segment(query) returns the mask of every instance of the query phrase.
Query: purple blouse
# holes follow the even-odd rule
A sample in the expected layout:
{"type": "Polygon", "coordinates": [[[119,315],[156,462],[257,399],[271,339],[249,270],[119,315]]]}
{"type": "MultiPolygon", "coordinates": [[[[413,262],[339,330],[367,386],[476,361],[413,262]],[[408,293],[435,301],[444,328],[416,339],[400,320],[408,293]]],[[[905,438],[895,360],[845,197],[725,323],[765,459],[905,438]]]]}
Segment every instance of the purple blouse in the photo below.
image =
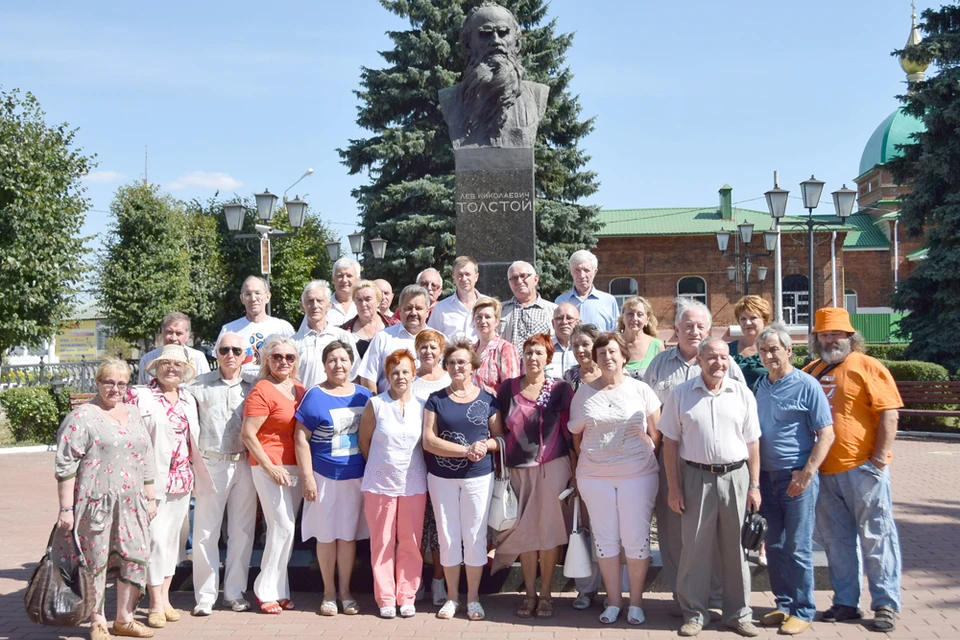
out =
{"type": "Polygon", "coordinates": [[[505,451],[507,466],[513,468],[534,467],[568,455],[572,445],[572,437],[567,428],[570,412],[570,406],[574,393],[572,387],[565,381],[547,378],[537,400],[532,402],[521,393],[521,377],[504,380],[497,393],[505,434],[505,451]]]}

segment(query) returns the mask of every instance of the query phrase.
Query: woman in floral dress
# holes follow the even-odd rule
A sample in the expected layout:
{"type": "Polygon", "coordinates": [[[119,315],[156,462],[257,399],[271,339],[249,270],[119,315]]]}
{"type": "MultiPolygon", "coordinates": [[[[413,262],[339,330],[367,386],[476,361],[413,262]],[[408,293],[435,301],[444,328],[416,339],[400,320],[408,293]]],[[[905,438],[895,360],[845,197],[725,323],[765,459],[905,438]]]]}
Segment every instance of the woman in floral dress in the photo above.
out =
{"type": "Polygon", "coordinates": [[[149,522],[156,514],[154,487],[155,467],[151,440],[138,411],[125,406],[121,400],[129,382],[130,370],[124,361],[108,357],[96,371],[97,396],[89,403],[81,406],[66,416],[58,432],[55,474],[57,478],[60,510],[58,524],[61,529],[70,532],[57,540],[57,552],[63,561],[78,561],[72,538],[73,534],[94,577],[94,592],[98,604],[91,618],[91,640],[106,640],[110,637],[104,614],[105,586],[108,573],[117,576],[117,610],[113,630],[117,636],[152,637],[154,632],[132,618],[136,604],[145,587],[149,552],[149,522]]]}

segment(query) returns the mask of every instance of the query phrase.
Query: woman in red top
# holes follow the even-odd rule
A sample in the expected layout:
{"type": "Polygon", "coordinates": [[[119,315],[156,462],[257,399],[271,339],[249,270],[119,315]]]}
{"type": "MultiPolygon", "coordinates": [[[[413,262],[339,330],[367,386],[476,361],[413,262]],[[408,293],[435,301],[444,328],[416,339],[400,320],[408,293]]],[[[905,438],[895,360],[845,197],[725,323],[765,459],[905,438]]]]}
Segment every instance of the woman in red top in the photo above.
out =
{"type": "Polygon", "coordinates": [[[266,542],[261,562],[261,571],[254,584],[254,592],[264,613],[279,614],[284,609],[292,609],[287,569],[293,548],[296,513],[302,500],[302,490],[299,481],[294,435],[296,422],[295,411],[305,392],[304,386],[295,380],[298,364],[298,348],[289,337],[274,336],[268,339],[261,351],[261,366],[259,380],[245,400],[241,437],[250,453],[254,484],[262,507],[267,528],[266,542]]]}

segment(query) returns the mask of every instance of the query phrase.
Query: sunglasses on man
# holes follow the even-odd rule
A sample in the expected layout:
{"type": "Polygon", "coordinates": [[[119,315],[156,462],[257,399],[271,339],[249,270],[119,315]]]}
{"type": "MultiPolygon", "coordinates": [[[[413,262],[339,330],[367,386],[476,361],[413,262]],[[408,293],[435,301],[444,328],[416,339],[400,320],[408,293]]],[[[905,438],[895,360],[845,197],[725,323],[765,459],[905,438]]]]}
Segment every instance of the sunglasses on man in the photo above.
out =
{"type": "Polygon", "coordinates": [[[220,355],[225,356],[231,353],[235,356],[240,357],[243,353],[243,349],[239,347],[228,347],[224,346],[219,348],[218,351],[220,355]]]}

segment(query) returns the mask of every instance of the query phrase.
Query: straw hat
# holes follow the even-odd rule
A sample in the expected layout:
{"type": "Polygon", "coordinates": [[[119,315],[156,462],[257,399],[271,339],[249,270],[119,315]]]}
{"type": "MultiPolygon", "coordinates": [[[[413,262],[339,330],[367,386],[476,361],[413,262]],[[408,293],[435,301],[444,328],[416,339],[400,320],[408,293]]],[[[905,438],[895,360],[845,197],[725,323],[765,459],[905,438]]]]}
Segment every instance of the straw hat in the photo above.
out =
{"type": "Polygon", "coordinates": [[[178,362],[184,364],[184,371],[182,383],[186,383],[193,379],[196,375],[196,371],[194,366],[185,347],[180,345],[165,345],[162,349],[158,357],[153,360],[146,366],[146,370],[149,375],[156,377],[156,372],[157,366],[160,361],[165,361],[178,362]]]}
{"type": "Polygon", "coordinates": [[[816,310],[815,323],[813,333],[832,331],[839,331],[851,334],[857,332],[850,322],[849,314],[844,308],[829,307],[816,310]]]}

